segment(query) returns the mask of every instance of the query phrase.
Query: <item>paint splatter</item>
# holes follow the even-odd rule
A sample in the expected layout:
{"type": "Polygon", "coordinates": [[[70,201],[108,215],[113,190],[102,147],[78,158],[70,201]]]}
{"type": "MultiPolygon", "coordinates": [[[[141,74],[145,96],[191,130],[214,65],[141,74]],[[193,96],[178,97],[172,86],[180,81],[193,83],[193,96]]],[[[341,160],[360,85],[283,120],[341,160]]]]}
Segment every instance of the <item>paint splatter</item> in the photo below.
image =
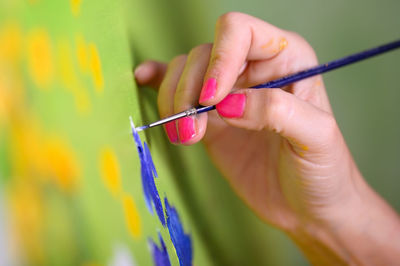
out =
{"type": "Polygon", "coordinates": [[[92,74],[92,78],[97,92],[99,92],[99,93],[103,91],[104,82],[102,72],[101,63],[97,47],[92,43],[90,44],[89,45],[89,63],[92,74]]]}
{"type": "Polygon", "coordinates": [[[153,240],[149,239],[149,245],[152,255],[154,263],[157,266],[171,266],[171,265],[168,253],[164,242],[160,233],[158,233],[159,238],[161,247],[158,247],[158,246],[153,240]]]}
{"type": "Polygon", "coordinates": [[[261,46],[262,49],[265,49],[269,47],[273,44],[274,40],[272,37],[269,41],[261,46]]]}
{"type": "Polygon", "coordinates": [[[177,212],[175,208],[169,204],[167,198],[164,199],[165,203],[167,221],[167,225],[172,242],[174,246],[181,266],[188,266],[192,265],[192,244],[191,240],[190,235],[186,234],[185,233],[177,212]]]}
{"type": "Polygon", "coordinates": [[[91,108],[91,106],[88,94],[82,83],[79,79],[76,73],[74,64],[72,60],[72,54],[70,44],[66,41],[60,41],[58,47],[59,69],[60,67],[61,80],[63,84],[73,95],[75,103],[77,109],[80,114],[88,114],[91,108]]]}
{"type": "Polygon", "coordinates": [[[279,46],[279,51],[281,51],[286,48],[287,44],[288,46],[288,41],[284,38],[283,37],[280,41],[279,46]]]}
{"type": "Polygon", "coordinates": [[[86,45],[84,37],[81,35],[77,35],[75,38],[76,45],[76,49],[79,67],[82,73],[88,73],[89,68],[88,57],[88,49],[86,45]]]}
{"type": "Polygon", "coordinates": [[[155,184],[154,177],[157,177],[157,173],[154,164],[148,147],[145,141],[143,145],[140,138],[133,123],[132,118],[130,118],[132,133],[137,149],[140,161],[141,167],[141,173],[143,190],[145,199],[146,205],[149,211],[153,214],[153,205],[155,209],[159,219],[163,226],[165,226],[165,220],[164,213],[160,197],[157,189],[155,184]]]}
{"type": "Polygon", "coordinates": [[[41,29],[35,29],[30,35],[27,42],[28,46],[28,58],[29,72],[31,76],[37,87],[44,89],[48,88],[52,80],[53,76],[53,63],[52,50],[49,35],[45,30],[41,29]]]}
{"type": "Polygon", "coordinates": [[[125,218],[129,231],[133,237],[133,238],[138,239],[141,235],[141,223],[139,214],[134,201],[129,195],[125,194],[122,199],[123,201],[123,206],[125,214],[125,218]]]}
{"type": "Polygon", "coordinates": [[[103,178],[103,180],[106,186],[114,196],[118,196],[121,192],[120,169],[119,163],[117,158],[114,152],[109,148],[105,148],[100,152],[99,164],[100,172],[103,178]]]}
{"type": "Polygon", "coordinates": [[[71,192],[75,191],[79,183],[80,172],[81,172],[78,162],[79,161],[72,149],[66,142],[59,138],[53,137],[48,140],[45,145],[46,159],[49,165],[49,174],[53,177],[56,184],[62,189],[67,192],[71,192]]]}
{"type": "Polygon", "coordinates": [[[71,5],[71,10],[73,14],[73,15],[78,16],[80,12],[81,0],[72,0],[70,1],[71,5]]]}
{"type": "Polygon", "coordinates": [[[0,62],[5,61],[12,64],[19,62],[21,55],[22,38],[22,34],[21,30],[19,26],[16,22],[9,22],[1,29],[0,34],[0,62]]]}

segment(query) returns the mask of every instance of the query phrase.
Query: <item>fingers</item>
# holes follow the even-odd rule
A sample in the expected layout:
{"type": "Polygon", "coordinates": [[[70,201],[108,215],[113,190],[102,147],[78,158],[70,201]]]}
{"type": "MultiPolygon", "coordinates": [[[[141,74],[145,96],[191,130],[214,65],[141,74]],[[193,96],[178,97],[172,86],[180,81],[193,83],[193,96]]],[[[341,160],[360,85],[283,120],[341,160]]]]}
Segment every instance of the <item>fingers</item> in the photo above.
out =
{"type": "MultiPolygon", "coordinates": [[[[191,108],[198,106],[198,99],[201,89],[202,81],[206,71],[211,52],[212,44],[204,44],[196,47],[191,50],[188,56],[187,61],[176,90],[173,104],[175,114],[191,108]]],[[[188,117],[178,120],[177,126],[180,143],[186,145],[191,145],[201,140],[205,133],[207,124],[207,113],[188,117]]]]}
{"type": "Polygon", "coordinates": [[[277,133],[288,140],[291,144],[302,152],[313,147],[322,147],[327,143],[332,143],[332,134],[336,129],[336,123],[332,115],[322,110],[317,108],[309,103],[300,99],[293,95],[280,89],[261,89],[257,90],[251,89],[243,89],[229,95],[219,103],[216,106],[218,114],[225,119],[227,123],[233,126],[253,130],[259,130],[266,129],[277,133]]]}
{"type": "MultiPolygon", "coordinates": [[[[279,73],[273,73],[275,68],[264,68],[252,69],[251,73],[259,83],[265,82],[267,77],[286,75],[289,67],[301,68],[303,64],[311,65],[307,61],[310,57],[309,55],[312,51],[304,40],[295,34],[282,30],[254,17],[239,13],[228,13],[219,18],[216,27],[216,31],[213,48],[210,60],[199,101],[203,105],[212,105],[218,103],[230,92],[236,81],[243,65],[248,61],[262,61],[280,57],[279,73]],[[299,60],[292,64],[291,58],[297,60],[301,55],[303,60],[299,60]],[[300,54],[305,52],[305,56],[300,54]]],[[[253,62],[246,68],[254,67],[253,62]]],[[[316,57],[311,57],[314,62],[316,57]]]]}
{"type": "MultiPolygon", "coordinates": [[[[181,55],[176,57],[169,63],[163,80],[160,86],[157,99],[159,112],[161,118],[165,118],[174,114],[174,109],[173,105],[176,88],[185,65],[187,59],[187,55],[181,55]]],[[[179,138],[176,126],[176,122],[172,121],[164,125],[165,130],[170,142],[175,144],[179,143],[179,138]]]]}
{"type": "Polygon", "coordinates": [[[163,63],[155,61],[146,61],[142,63],[135,69],[134,75],[135,74],[136,81],[137,81],[139,85],[145,86],[149,86],[157,90],[158,90],[159,87],[163,79],[167,69],[167,65],[163,63]]]}

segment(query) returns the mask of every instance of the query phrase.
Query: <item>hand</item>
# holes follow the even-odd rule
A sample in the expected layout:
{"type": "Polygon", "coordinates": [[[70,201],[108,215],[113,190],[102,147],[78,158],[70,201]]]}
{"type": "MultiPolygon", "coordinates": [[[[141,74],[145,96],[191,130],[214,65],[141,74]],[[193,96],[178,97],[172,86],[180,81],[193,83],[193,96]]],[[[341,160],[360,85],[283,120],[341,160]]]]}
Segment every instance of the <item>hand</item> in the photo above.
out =
{"type": "Polygon", "coordinates": [[[176,57],[167,65],[153,61],[145,62],[136,69],[135,73],[138,83],[159,88],[158,102],[160,117],[165,117],[198,105],[217,105],[217,111],[181,119],[166,125],[166,131],[171,143],[190,145],[202,140],[216,166],[227,179],[235,191],[261,219],[274,225],[288,233],[303,249],[312,261],[317,263],[330,258],[335,262],[349,262],[355,255],[338,244],[344,232],[353,231],[345,223],[362,224],[359,220],[366,217],[368,203],[385,208],[393,217],[393,212],[373,192],[364,181],[355,164],[335,121],[321,76],[313,77],[281,89],[248,89],[249,87],[317,65],[317,60],[313,50],[307,42],[297,34],[279,29],[259,19],[241,13],[229,13],[219,18],[217,23],[214,44],[204,44],[192,49],[189,54],[176,57]],[[326,245],[333,255],[317,257],[327,251],[326,245]],[[309,247],[318,243],[319,253],[309,247]],[[340,232],[333,232],[342,227],[340,232]]]}

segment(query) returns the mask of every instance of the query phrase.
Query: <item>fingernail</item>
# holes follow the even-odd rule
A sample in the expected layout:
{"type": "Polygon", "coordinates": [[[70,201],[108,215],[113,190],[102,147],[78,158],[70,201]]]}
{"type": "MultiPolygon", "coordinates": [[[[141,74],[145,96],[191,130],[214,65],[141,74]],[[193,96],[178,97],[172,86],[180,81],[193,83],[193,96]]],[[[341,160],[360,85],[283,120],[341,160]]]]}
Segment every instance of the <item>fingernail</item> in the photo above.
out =
{"type": "Polygon", "coordinates": [[[143,72],[144,67],[143,67],[142,63],[141,65],[137,66],[134,71],[135,78],[136,77],[138,77],[141,73],[139,72],[143,72]]]}
{"type": "Polygon", "coordinates": [[[200,103],[208,100],[213,98],[215,94],[217,86],[217,82],[215,78],[209,78],[205,83],[202,89],[199,101],[200,103]]]}
{"type": "Polygon", "coordinates": [[[246,101],[246,95],[244,94],[230,94],[224,98],[221,102],[216,105],[217,112],[222,116],[228,118],[238,118],[242,116],[244,112],[246,101]]]}
{"type": "Polygon", "coordinates": [[[194,137],[196,133],[195,128],[195,123],[194,118],[190,117],[186,117],[179,119],[178,122],[178,124],[179,138],[182,144],[188,141],[194,137]]]}
{"type": "Polygon", "coordinates": [[[165,127],[166,132],[169,139],[171,143],[178,143],[178,136],[176,127],[175,122],[176,121],[173,121],[169,122],[164,125],[165,127]]]}

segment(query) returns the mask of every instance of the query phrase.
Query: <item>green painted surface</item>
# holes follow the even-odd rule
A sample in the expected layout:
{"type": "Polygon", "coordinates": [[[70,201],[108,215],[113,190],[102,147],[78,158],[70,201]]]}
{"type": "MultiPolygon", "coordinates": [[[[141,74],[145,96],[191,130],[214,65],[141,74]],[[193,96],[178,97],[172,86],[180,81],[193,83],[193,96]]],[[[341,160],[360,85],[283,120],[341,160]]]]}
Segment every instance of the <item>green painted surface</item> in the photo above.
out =
{"type": "MultiPolygon", "coordinates": [[[[398,38],[400,25],[398,14],[400,2],[396,1],[244,1],[184,1],[180,0],[162,1],[157,0],[80,1],[78,14],[74,15],[69,1],[34,0],[30,1],[4,0],[0,5],[0,32],[10,40],[8,29],[19,29],[19,48],[14,46],[17,56],[0,56],[0,102],[3,106],[0,110],[0,180],[7,209],[5,216],[25,238],[15,257],[32,265],[108,265],[120,246],[127,247],[136,265],[152,265],[147,245],[148,236],[156,239],[159,229],[167,243],[172,264],[179,264],[168,233],[146,209],[141,188],[139,162],[129,130],[129,115],[137,125],[157,119],[155,92],[136,87],[131,70],[143,59],[171,60],[175,55],[185,53],[198,44],[212,41],[215,21],[222,13],[235,10],[251,14],[283,28],[299,32],[312,44],[322,62],[398,38]],[[121,195],[127,195],[134,200],[141,222],[140,237],[132,237],[127,226],[121,197],[114,196],[103,180],[99,158],[103,149],[109,147],[118,160],[121,184],[121,195]],[[38,27],[48,33],[51,50],[52,73],[47,89],[40,89],[32,76],[29,58],[30,37],[38,27]],[[90,69],[81,70],[78,55],[77,38],[83,38],[87,50],[92,43],[98,51],[104,83],[99,92],[90,69]],[[78,174],[66,177],[76,181],[76,185],[65,185],[57,175],[62,166],[54,166],[50,172],[44,165],[54,162],[44,151],[56,149],[54,160],[62,160],[57,151],[71,158],[78,174]],[[61,47],[67,47],[78,84],[73,79],[63,78],[61,47]],[[77,87],[87,96],[80,96],[68,86],[77,87]],[[35,150],[34,143],[41,145],[35,150]]],[[[307,263],[298,250],[283,233],[259,221],[233,193],[208,159],[201,143],[190,147],[176,147],[168,143],[160,127],[140,134],[149,144],[160,178],[156,180],[161,197],[166,196],[179,212],[186,231],[191,233],[194,243],[194,265],[306,265],[307,263]]],[[[400,198],[397,192],[400,154],[400,127],[398,122],[400,92],[398,82],[400,52],[393,53],[326,75],[325,81],[338,122],[360,168],[371,185],[399,211],[400,198]]]]}

